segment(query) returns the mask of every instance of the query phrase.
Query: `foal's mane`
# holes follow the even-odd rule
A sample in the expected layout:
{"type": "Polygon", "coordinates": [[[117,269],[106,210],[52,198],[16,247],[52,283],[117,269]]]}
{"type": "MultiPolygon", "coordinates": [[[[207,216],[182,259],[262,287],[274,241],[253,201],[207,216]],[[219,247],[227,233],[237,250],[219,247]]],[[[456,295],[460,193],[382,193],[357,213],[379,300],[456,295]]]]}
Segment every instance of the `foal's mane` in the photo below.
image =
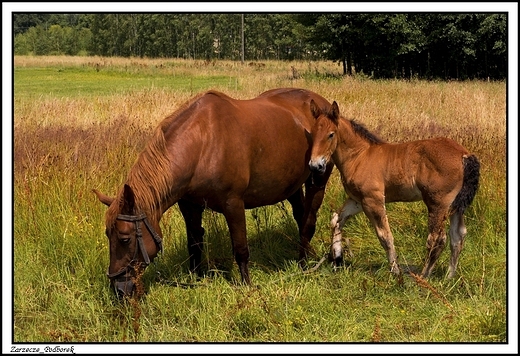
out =
{"type": "Polygon", "coordinates": [[[345,121],[349,122],[354,132],[358,135],[366,140],[370,143],[373,144],[380,144],[385,143],[385,141],[375,134],[369,131],[363,124],[359,123],[354,120],[347,120],[345,121]]]}
{"type": "MultiPolygon", "coordinates": [[[[195,102],[206,93],[200,93],[184,103],[175,111],[160,122],[156,128],[152,137],[143,150],[138,156],[128,175],[126,183],[132,188],[135,198],[135,207],[138,212],[148,213],[157,208],[161,208],[160,204],[168,194],[174,179],[171,169],[171,165],[167,153],[166,146],[165,133],[170,124],[186,111],[190,109],[195,102]]],[[[112,225],[119,213],[119,204],[113,204],[108,208],[106,219],[108,225],[112,225]]],[[[116,197],[116,201],[121,203],[123,196],[123,189],[121,189],[116,197]]]]}

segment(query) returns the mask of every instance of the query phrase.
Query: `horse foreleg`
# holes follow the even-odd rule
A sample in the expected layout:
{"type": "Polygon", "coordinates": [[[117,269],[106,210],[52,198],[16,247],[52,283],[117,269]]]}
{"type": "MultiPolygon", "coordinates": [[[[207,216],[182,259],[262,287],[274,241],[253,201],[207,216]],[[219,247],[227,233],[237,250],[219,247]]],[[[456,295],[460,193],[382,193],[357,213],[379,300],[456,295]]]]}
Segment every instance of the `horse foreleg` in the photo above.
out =
{"type": "Polygon", "coordinates": [[[202,214],[204,210],[204,207],[182,199],[178,201],[178,205],[185,221],[187,233],[188,249],[190,260],[190,271],[193,273],[197,272],[198,276],[201,273],[199,268],[202,260],[203,241],[204,229],[202,226],[202,214]]]}
{"type": "Polygon", "coordinates": [[[301,187],[298,191],[288,198],[288,200],[291,205],[293,213],[293,216],[297,223],[299,231],[301,231],[302,227],[303,220],[304,214],[304,193],[302,188],[301,187]]]}
{"type": "Polygon", "coordinates": [[[459,256],[462,250],[464,242],[464,238],[467,231],[464,222],[464,216],[455,212],[450,218],[450,243],[451,253],[449,269],[448,277],[451,278],[455,277],[459,256]]]}
{"type": "Polygon", "coordinates": [[[445,223],[446,209],[436,208],[429,208],[428,224],[429,232],[427,240],[427,254],[424,267],[421,274],[425,278],[429,277],[438,259],[445,247],[446,241],[445,223]]]}
{"type": "Polygon", "coordinates": [[[400,270],[397,261],[397,256],[394,245],[394,239],[390,229],[386,212],[386,208],[384,202],[363,201],[363,210],[373,225],[380,243],[385,250],[390,267],[391,272],[395,274],[400,274],[400,270]]]}
{"type": "MultiPolygon", "coordinates": [[[[343,259],[342,242],[343,239],[341,231],[347,220],[349,218],[357,214],[362,211],[361,205],[357,202],[350,198],[348,198],[339,212],[340,213],[334,213],[330,224],[332,231],[332,241],[330,253],[330,258],[334,263],[337,266],[341,264],[343,259]]],[[[350,247],[350,240],[346,236],[345,241],[349,258],[354,257],[350,247]]]]}
{"type": "MultiPolygon", "coordinates": [[[[296,220],[298,227],[300,237],[299,256],[299,263],[301,267],[304,267],[305,262],[310,246],[310,240],[304,233],[305,219],[307,222],[307,217],[305,214],[305,198],[304,193],[301,187],[297,192],[288,198],[289,201],[292,207],[294,219],[296,220]]],[[[305,229],[305,233],[309,233],[309,228],[305,229]]]]}
{"type": "Polygon", "coordinates": [[[311,249],[310,242],[316,230],[317,212],[324,198],[324,187],[320,188],[312,185],[306,187],[304,207],[304,211],[301,228],[300,229],[300,242],[299,261],[302,268],[305,264],[306,260],[311,253],[311,249]]]}
{"type": "Polygon", "coordinates": [[[326,185],[334,166],[335,165],[329,164],[326,169],[325,173],[319,175],[317,174],[311,174],[305,183],[304,208],[302,222],[300,229],[300,253],[299,257],[301,266],[303,266],[308,256],[311,252],[310,242],[315,233],[316,227],[317,215],[318,211],[322,204],[324,197],[326,185]]]}
{"type": "Polygon", "coordinates": [[[247,240],[245,211],[244,200],[237,198],[231,198],[226,201],[223,213],[226,219],[229,229],[232,243],[233,253],[241,274],[242,282],[251,285],[248,267],[249,257],[249,252],[247,240]]]}

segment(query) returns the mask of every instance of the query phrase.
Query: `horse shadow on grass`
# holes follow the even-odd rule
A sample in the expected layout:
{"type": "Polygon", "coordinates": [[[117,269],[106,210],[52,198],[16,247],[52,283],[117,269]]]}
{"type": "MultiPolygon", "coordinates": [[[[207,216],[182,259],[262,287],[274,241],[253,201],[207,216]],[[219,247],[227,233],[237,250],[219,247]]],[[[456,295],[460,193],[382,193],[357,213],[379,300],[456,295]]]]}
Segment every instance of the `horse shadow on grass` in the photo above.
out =
{"type": "MultiPolygon", "coordinates": [[[[198,287],[206,285],[216,278],[222,278],[234,285],[239,285],[241,280],[239,271],[232,253],[232,247],[228,228],[224,218],[217,213],[209,212],[203,217],[203,226],[206,231],[204,237],[204,252],[199,276],[189,272],[189,259],[184,226],[180,224],[168,233],[176,236],[165,236],[165,252],[153,263],[148,267],[143,277],[146,292],[155,283],[176,287],[189,288],[198,287]]],[[[282,204],[282,218],[265,216],[258,218],[254,214],[264,214],[266,210],[258,210],[250,212],[247,228],[250,257],[250,268],[262,271],[267,274],[289,271],[299,259],[299,248],[300,240],[298,228],[290,212],[285,211],[282,204]]],[[[364,257],[355,256],[353,258],[345,257],[341,266],[333,267],[328,259],[317,262],[322,256],[313,251],[306,261],[306,266],[300,271],[305,272],[312,268],[322,268],[326,265],[331,266],[334,273],[341,273],[344,269],[351,268],[365,272],[370,275],[374,275],[384,270],[390,273],[387,263],[381,260],[369,261],[364,257]],[[319,266],[322,261],[324,266],[319,266]]],[[[403,275],[419,275],[422,269],[421,265],[401,262],[399,266],[403,275]]],[[[431,277],[435,278],[442,275],[447,269],[438,266],[431,277]]],[[[311,249],[318,234],[318,229],[311,243],[311,249]]],[[[255,278],[253,273],[251,283],[256,284],[255,278]]],[[[382,249],[380,255],[385,256],[382,249]]]]}
{"type": "MultiPolygon", "coordinates": [[[[204,242],[205,243],[200,275],[195,275],[189,271],[189,259],[186,242],[186,235],[185,230],[175,232],[180,238],[175,237],[174,245],[170,245],[173,236],[165,236],[165,250],[147,269],[143,277],[146,291],[153,284],[157,282],[168,285],[188,288],[203,284],[212,279],[221,277],[233,284],[240,284],[240,274],[232,252],[232,246],[227,225],[220,217],[214,218],[211,214],[208,220],[203,218],[203,225],[205,229],[204,242]]],[[[299,258],[299,231],[292,215],[287,218],[278,219],[273,223],[262,220],[258,222],[254,219],[247,224],[250,256],[249,263],[251,268],[270,273],[288,270],[299,258]]],[[[312,254],[307,261],[312,262],[316,258],[312,254]]],[[[254,275],[251,282],[255,284],[254,275]]]]}

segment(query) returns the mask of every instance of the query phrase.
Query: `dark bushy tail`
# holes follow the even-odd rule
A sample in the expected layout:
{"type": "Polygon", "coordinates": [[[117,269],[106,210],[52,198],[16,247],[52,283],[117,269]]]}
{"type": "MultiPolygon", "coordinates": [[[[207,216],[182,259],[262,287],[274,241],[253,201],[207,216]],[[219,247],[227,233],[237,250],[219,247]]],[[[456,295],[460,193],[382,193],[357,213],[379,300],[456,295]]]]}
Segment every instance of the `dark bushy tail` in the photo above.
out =
{"type": "Polygon", "coordinates": [[[479,186],[480,170],[480,164],[478,158],[474,155],[470,155],[463,158],[463,184],[461,189],[456,197],[453,202],[451,208],[452,212],[456,212],[462,215],[466,209],[472,202],[477,192],[479,186]]]}

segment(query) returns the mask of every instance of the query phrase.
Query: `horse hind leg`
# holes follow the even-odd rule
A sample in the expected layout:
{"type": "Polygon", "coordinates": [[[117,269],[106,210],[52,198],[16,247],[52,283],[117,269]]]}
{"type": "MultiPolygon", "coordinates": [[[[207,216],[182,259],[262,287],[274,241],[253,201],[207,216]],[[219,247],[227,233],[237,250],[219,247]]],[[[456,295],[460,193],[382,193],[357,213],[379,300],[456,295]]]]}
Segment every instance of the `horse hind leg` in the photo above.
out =
{"type": "Polygon", "coordinates": [[[464,242],[464,238],[467,231],[464,222],[464,217],[462,213],[454,212],[450,218],[450,228],[449,232],[450,236],[450,246],[451,252],[449,269],[448,276],[449,278],[453,278],[455,276],[458,262],[459,256],[463,248],[464,242]]]}
{"type": "Polygon", "coordinates": [[[332,231],[332,241],[329,258],[333,261],[336,266],[339,266],[343,261],[343,250],[342,241],[345,240],[345,244],[347,248],[347,253],[350,258],[354,257],[350,246],[350,241],[348,237],[343,238],[341,231],[347,220],[351,217],[362,211],[361,205],[357,202],[350,198],[349,198],[344,204],[339,213],[334,213],[330,223],[332,231]]]}
{"type": "Polygon", "coordinates": [[[463,163],[463,182],[461,190],[457,194],[452,204],[451,208],[452,214],[450,218],[450,243],[451,253],[449,271],[448,277],[451,278],[455,276],[459,256],[463,247],[464,240],[466,233],[466,228],[464,222],[464,212],[473,200],[477,192],[479,186],[480,168],[480,164],[478,158],[473,155],[468,156],[464,156],[463,163]]]}
{"type": "Polygon", "coordinates": [[[429,277],[438,259],[445,247],[446,241],[445,223],[446,209],[434,208],[429,208],[428,224],[429,232],[426,245],[427,249],[427,255],[425,260],[425,264],[421,273],[422,277],[426,278],[429,277]]]}
{"type": "Polygon", "coordinates": [[[240,271],[242,281],[244,284],[251,285],[251,283],[248,266],[250,254],[247,239],[247,234],[244,201],[240,198],[234,197],[236,198],[230,198],[225,202],[223,212],[228,225],[232,244],[233,254],[240,271]]]}
{"type": "Polygon", "coordinates": [[[190,272],[196,273],[200,276],[201,273],[200,266],[202,258],[203,244],[203,236],[205,232],[204,228],[202,226],[202,214],[204,210],[204,207],[182,199],[177,203],[185,221],[187,233],[188,251],[190,258],[190,272]]]}

